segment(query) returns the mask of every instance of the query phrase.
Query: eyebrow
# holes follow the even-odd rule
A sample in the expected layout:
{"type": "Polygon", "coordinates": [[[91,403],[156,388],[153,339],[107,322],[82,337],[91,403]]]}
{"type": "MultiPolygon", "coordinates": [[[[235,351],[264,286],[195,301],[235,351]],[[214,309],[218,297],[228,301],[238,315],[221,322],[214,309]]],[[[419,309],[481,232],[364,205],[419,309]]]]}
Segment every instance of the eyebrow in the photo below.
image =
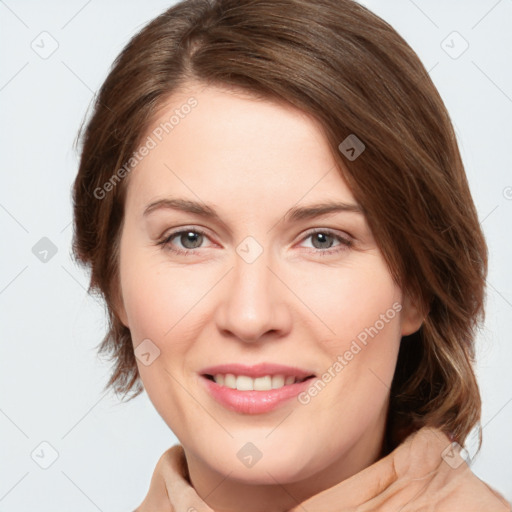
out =
{"type": "MultiPolygon", "coordinates": [[[[363,214],[362,208],[358,204],[352,203],[328,201],[303,207],[299,206],[293,207],[287,211],[283,218],[287,222],[294,222],[302,220],[314,218],[333,213],[344,212],[351,212],[363,214]]],[[[168,198],[158,200],[149,204],[142,213],[144,217],[156,210],[165,209],[171,209],[191,213],[205,218],[222,222],[220,217],[214,208],[206,204],[190,200],[178,198],[168,198]]]]}

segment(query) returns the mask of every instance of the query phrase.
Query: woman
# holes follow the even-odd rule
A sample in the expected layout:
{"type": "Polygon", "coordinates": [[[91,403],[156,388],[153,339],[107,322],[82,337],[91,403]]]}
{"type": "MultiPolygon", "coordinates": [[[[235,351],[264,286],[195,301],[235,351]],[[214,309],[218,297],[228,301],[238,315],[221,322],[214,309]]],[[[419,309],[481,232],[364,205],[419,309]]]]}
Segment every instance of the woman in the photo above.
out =
{"type": "Polygon", "coordinates": [[[502,496],[472,474],[460,448],[481,417],[481,399],[473,370],[475,329],[482,320],[487,251],[448,114],[431,80],[415,53],[390,26],[354,1],[315,0],[185,0],[151,22],[123,49],[102,87],[84,134],[80,167],[74,188],[76,258],[91,268],[91,289],[102,293],[109,309],[110,329],[100,349],[115,356],[115,368],[109,383],[116,391],[135,396],[145,389],[158,412],[181,442],[162,455],[139,512],[161,511],[416,510],[511,510],[502,496]]]}

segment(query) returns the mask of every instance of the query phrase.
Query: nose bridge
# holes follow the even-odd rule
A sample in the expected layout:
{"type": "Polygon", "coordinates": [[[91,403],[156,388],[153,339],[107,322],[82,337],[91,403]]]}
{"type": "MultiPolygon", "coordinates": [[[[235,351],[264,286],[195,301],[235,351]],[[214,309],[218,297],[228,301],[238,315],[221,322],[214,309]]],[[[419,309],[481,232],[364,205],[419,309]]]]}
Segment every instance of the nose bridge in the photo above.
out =
{"type": "Polygon", "coordinates": [[[283,331],[290,327],[290,319],[284,301],[283,286],[268,267],[272,267],[270,251],[265,251],[262,246],[252,237],[248,237],[238,245],[234,259],[234,268],[229,274],[228,283],[223,293],[217,316],[217,321],[219,329],[227,331],[246,342],[259,340],[266,333],[270,331],[283,331]]]}

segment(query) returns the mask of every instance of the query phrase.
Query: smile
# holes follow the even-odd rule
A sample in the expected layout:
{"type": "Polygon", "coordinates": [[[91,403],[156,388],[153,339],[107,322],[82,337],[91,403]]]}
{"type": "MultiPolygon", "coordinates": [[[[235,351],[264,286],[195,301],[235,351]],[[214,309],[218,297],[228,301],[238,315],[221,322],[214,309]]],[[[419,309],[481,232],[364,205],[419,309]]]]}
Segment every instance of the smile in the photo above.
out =
{"type": "Polygon", "coordinates": [[[284,405],[308,387],[315,376],[312,372],[292,367],[267,363],[263,363],[253,366],[246,366],[237,364],[221,365],[204,369],[201,373],[201,382],[209,396],[228,410],[243,414],[260,414],[269,412],[284,405]]]}
{"type": "Polygon", "coordinates": [[[267,391],[273,389],[278,389],[298,382],[302,382],[308,378],[308,377],[300,379],[300,378],[294,376],[276,375],[268,375],[255,378],[245,375],[236,375],[228,373],[228,374],[205,375],[205,376],[219,385],[227,387],[231,389],[236,389],[242,391],[258,390],[259,391],[267,391]]]}

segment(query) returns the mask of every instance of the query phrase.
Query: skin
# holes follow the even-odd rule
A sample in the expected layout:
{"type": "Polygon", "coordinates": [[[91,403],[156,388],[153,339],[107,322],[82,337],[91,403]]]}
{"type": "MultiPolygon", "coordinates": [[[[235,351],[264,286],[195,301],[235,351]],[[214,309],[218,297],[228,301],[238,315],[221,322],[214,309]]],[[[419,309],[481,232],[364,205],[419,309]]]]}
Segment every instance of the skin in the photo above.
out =
{"type": "Polygon", "coordinates": [[[198,104],[129,174],[120,252],[120,285],[119,317],[130,330],[135,347],[148,338],[161,352],[148,367],[137,360],[142,383],[157,410],[184,447],[192,484],[209,506],[220,512],[286,511],[301,501],[349,477],[378,460],[382,444],[391,383],[402,336],[417,331],[423,319],[394,281],[362,213],[342,212],[287,223],[283,217],[290,208],[328,201],[357,204],[339,171],[319,125],[306,114],[284,104],[253,98],[239,91],[190,83],[170,98],[150,129],[169,119],[175,109],[194,96],[198,104]],[[396,302],[402,308],[307,405],[293,398],[270,413],[247,415],[228,410],[212,398],[201,383],[200,370],[213,364],[273,362],[301,367],[320,377],[349,347],[358,334],[376,322],[396,302]],[[222,220],[207,219],[191,213],[162,208],[144,216],[145,207],[156,200],[173,197],[211,204],[222,220]],[[237,246],[250,235],[264,251],[250,264],[237,254],[237,246]],[[238,459],[237,452],[249,441],[258,447],[263,457],[249,469],[238,459]],[[188,231],[199,228],[207,233],[196,240],[177,235],[165,246],[157,243],[180,228],[188,231]],[[310,234],[314,227],[329,231],[321,238],[310,234]],[[186,256],[171,252],[171,248],[191,251],[186,256]],[[344,245],[337,236],[350,240],[351,246],[344,245]]]}

